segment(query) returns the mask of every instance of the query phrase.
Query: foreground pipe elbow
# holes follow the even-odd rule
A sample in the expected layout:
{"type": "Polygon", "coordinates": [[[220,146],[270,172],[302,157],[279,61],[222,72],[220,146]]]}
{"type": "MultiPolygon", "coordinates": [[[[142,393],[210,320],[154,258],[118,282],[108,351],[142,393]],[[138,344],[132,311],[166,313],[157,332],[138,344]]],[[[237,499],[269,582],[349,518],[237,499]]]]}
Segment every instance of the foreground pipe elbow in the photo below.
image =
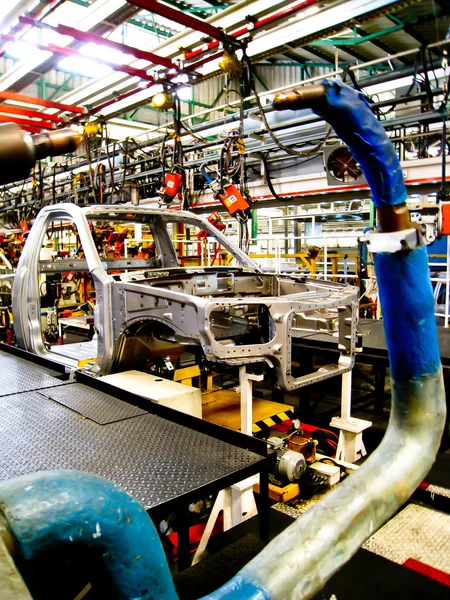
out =
{"type": "Polygon", "coordinates": [[[347,85],[337,80],[325,80],[321,86],[308,86],[277,94],[273,101],[273,106],[276,110],[310,108],[331,125],[338,135],[349,148],[361,167],[371,189],[373,201],[376,207],[401,204],[406,201],[407,193],[399,160],[394,147],[381,124],[375,117],[365,96],[347,85]]]}
{"type": "Polygon", "coordinates": [[[243,597],[257,599],[308,599],[315,595],[341,566],[352,557],[368,537],[387,521],[415,490],[429,471],[438,450],[445,422],[446,404],[434,311],[434,303],[425,247],[419,245],[412,249],[402,243],[402,234],[394,240],[399,246],[399,251],[393,251],[391,232],[411,232],[408,212],[403,207],[406,197],[406,190],[399,161],[394,148],[363,95],[337,81],[325,81],[322,93],[318,90],[308,96],[294,91],[275,98],[273,105],[276,109],[310,107],[331,124],[359,162],[371,188],[374,204],[379,208],[384,233],[374,234],[382,237],[374,258],[391,368],[392,386],[392,405],[389,426],[383,441],[362,467],[301,517],[273,541],[226,585],[210,596],[210,600],[243,597]]]}
{"type": "Polygon", "coordinates": [[[367,538],[386,522],[416,489],[428,472],[438,450],[445,422],[445,396],[433,315],[431,285],[426,277],[428,269],[425,247],[420,247],[408,253],[380,254],[375,258],[385,319],[392,374],[392,406],[389,427],[381,444],[359,470],[352,474],[274,540],[229,583],[210,596],[210,600],[235,598],[237,589],[254,591],[244,597],[256,599],[308,599],[315,595],[338,569],[353,556],[367,538]]]}
{"type": "Polygon", "coordinates": [[[105,479],[88,473],[73,471],[53,471],[30,474],[0,484],[0,501],[4,519],[15,541],[15,549],[24,560],[32,560],[43,556],[52,551],[64,552],[71,549],[81,549],[86,556],[86,562],[95,559],[102,562],[113,591],[109,597],[119,600],[148,600],[157,598],[172,600],[177,598],[163,549],[154,525],[140,504],[125,492],[105,479]]]}

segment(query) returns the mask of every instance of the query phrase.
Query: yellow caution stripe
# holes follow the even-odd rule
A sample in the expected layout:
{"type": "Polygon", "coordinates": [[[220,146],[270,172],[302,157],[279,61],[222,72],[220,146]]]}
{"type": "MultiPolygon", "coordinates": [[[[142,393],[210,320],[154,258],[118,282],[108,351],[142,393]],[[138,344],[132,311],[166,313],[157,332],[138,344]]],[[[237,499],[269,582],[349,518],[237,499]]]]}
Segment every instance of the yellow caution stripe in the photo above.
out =
{"type": "Polygon", "coordinates": [[[289,411],[282,412],[265,419],[255,422],[252,426],[252,430],[253,434],[256,434],[263,430],[285,421],[294,419],[294,412],[291,410],[287,410],[289,411]]]}

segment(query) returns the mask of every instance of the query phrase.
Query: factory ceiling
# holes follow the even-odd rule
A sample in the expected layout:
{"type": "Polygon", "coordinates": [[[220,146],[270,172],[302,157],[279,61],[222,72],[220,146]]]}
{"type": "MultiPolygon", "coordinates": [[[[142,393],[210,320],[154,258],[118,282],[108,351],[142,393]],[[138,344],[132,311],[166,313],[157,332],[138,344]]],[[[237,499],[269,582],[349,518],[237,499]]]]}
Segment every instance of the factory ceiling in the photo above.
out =
{"type": "MultiPolygon", "coordinates": [[[[264,69],[296,67],[297,80],[308,80],[316,76],[346,72],[350,80],[398,72],[399,78],[425,70],[442,68],[449,42],[450,6],[447,0],[390,1],[386,0],[261,0],[234,2],[215,0],[127,0],[2,0],[1,4],[0,47],[4,68],[0,80],[0,112],[3,120],[9,107],[17,108],[30,103],[16,94],[38,96],[40,101],[32,108],[43,117],[27,115],[20,116],[33,132],[51,115],[71,120],[103,118],[116,125],[117,137],[127,137],[129,129],[137,133],[162,120],[150,105],[151,98],[163,88],[183,89],[205,86],[208,81],[224,76],[218,65],[225,49],[236,52],[239,58],[243,47],[253,63],[261,91],[272,87],[264,83],[261,73],[264,69]],[[45,82],[54,70],[66,74],[62,84],[49,90],[35,88],[38,82],[45,82]]],[[[212,105],[213,100],[204,104],[194,93],[184,98],[186,112],[193,115],[212,105]]]]}

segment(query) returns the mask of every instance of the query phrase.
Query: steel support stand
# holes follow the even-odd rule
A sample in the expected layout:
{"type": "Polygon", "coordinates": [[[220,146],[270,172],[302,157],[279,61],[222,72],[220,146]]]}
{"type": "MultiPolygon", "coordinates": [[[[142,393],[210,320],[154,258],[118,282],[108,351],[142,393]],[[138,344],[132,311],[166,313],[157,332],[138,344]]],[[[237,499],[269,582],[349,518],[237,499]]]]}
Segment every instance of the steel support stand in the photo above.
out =
{"type": "Polygon", "coordinates": [[[246,366],[242,366],[239,371],[240,383],[241,411],[241,432],[247,435],[252,435],[252,426],[253,422],[252,411],[252,381],[263,381],[263,375],[249,374],[246,371],[246,366]]]}
{"type": "Polygon", "coordinates": [[[197,564],[203,557],[208,542],[218,517],[221,512],[223,512],[223,529],[225,531],[253,517],[258,513],[253,493],[253,486],[259,482],[259,477],[255,475],[219,492],[208,520],[207,524],[192,562],[193,565],[197,564]]]}
{"type": "MultiPolygon", "coordinates": [[[[259,476],[252,476],[225,489],[220,491],[216,499],[192,563],[196,564],[201,560],[219,514],[223,511],[223,526],[225,531],[258,514],[253,492],[254,485],[259,482],[259,476]]],[[[246,366],[242,366],[239,371],[241,404],[241,433],[252,436],[252,381],[263,381],[263,375],[250,374],[246,373],[246,366]]],[[[262,528],[266,528],[265,521],[262,528]]],[[[260,492],[263,497],[263,491],[260,492]]]]}
{"type": "Polygon", "coordinates": [[[331,421],[330,426],[340,429],[339,440],[336,455],[336,459],[344,462],[352,463],[367,454],[363,441],[362,432],[371,426],[373,422],[351,417],[351,393],[352,371],[342,374],[341,413],[341,417],[333,417],[331,421]]]}

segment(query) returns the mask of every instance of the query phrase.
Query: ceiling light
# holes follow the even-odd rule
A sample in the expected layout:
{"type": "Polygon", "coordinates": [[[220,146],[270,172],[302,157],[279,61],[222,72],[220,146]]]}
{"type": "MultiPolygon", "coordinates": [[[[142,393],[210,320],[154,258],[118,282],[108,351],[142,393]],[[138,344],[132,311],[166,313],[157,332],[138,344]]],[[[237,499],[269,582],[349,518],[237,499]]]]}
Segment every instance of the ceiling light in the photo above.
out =
{"type": "Polygon", "coordinates": [[[174,100],[173,95],[166,91],[163,91],[158,93],[152,97],[151,102],[152,106],[158,110],[162,111],[167,110],[173,108],[174,104],[174,100]]]}

